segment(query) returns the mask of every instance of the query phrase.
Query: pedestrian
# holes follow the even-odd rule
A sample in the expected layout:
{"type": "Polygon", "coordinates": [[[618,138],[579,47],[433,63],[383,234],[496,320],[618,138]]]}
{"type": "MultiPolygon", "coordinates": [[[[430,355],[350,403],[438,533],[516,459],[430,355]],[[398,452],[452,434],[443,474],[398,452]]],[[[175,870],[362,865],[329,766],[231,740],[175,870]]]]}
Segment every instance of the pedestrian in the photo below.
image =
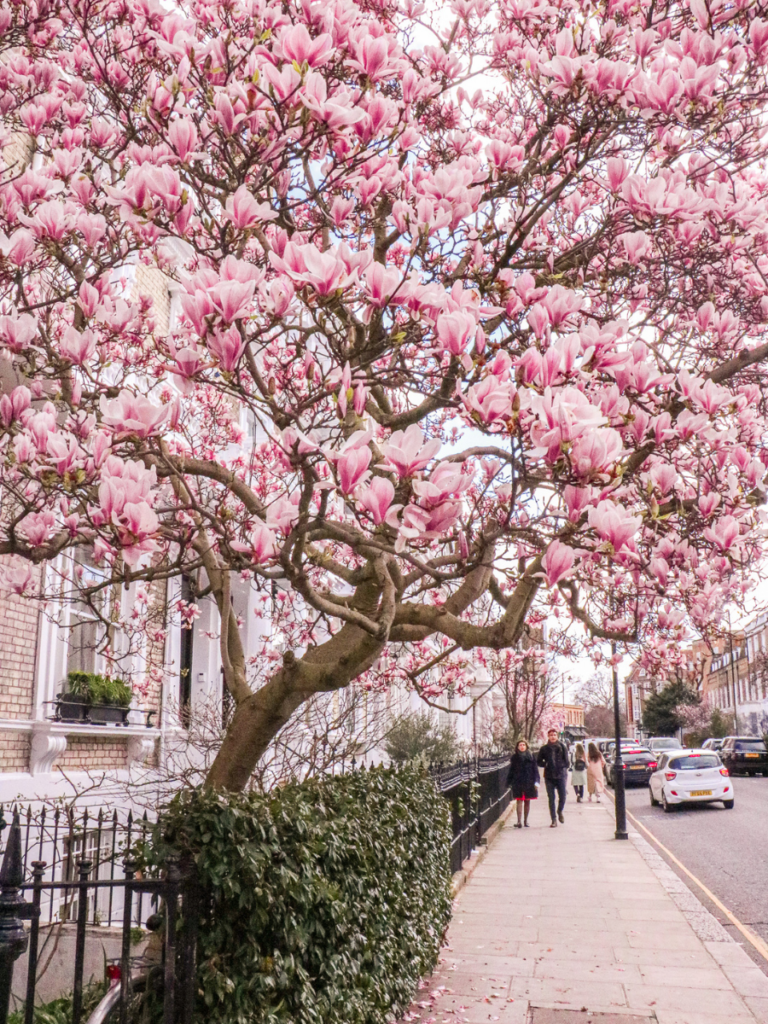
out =
{"type": "Polygon", "coordinates": [[[575,747],[573,758],[571,782],[577,798],[577,803],[583,802],[584,788],[587,783],[587,762],[584,748],[581,743],[577,743],[575,747]]]}
{"type": "Polygon", "coordinates": [[[524,826],[529,828],[528,821],[530,809],[530,801],[537,799],[540,776],[536,761],[525,739],[520,739],[516,745],[516,749],[510,760],[508,783],[512,792],[512,799],[517,803],[517,821],[514,828],[523,828],[522,818],[524,809],[524,826]]]}
{"type": "Polygon", "coordinates": [[[547,792],[552,828],[557,827],[558,820],[564,825],[564,816],[563,812],[567,794],[567,778],[569,767],[569,757],[564,744],[560,741],[556,730],[550,729],[547,735],[549,740],[540,748],[537,759],[537,764],[544,769],[544,778],[547,792]],[[556,793],[558,798],[557,813],[555,807],[555,797],[556,793]]]}
{"type": "Polygon", "coordinates": [[[592,796],[596,794],[596,801],[600,803],[600,795],[605,791],[605,776],[604,774],[606,762],[601,752],[593,741],[588,744],[587,761],[587,773],[588,801],[592,802],[592,796]]]}

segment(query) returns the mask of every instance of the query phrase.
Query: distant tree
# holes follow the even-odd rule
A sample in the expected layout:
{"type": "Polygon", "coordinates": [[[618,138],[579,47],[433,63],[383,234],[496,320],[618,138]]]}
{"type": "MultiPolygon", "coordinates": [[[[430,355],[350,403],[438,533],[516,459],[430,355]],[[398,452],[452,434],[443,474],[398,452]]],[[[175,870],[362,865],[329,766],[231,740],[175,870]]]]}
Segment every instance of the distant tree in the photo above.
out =
{"type": "Polygon", "coordinates": [[[530,742],[534,740],[546,724],[545,719],[563,685],[561,676],[546,662],[546,649],[530,644],[520,650],[508,650],[485,653],[483,659],[488,670],[504,697],[504,721],[497,741],[502,747],[514,749],[518,739],[523,738],[530,742]]]}
{"type": "Polygon", "coordinates": [[[722,738],[732,734],[735,730],[735,723],[733,714],[723,713],[719,708],[715,708],[712,712],[709,724],[709,736],[715,738],[722,738]]]}
{"type": "MultiPolygon", "coordinates": [[[[614,735],[613,687],[612,678],[606,670],[598,670],[583,683],[576,693],[575,700],[585,708],[585,726],[590,736],[601,736],[614,735]]],[[[620,730],[622,736],[626,735],[627,722],[624,702],[620,699],[620,730]]]]}
{"type": "Polygon", "coordinates": [[[681,682],[672,682],[660,691],[649,696],[645,703],[643,719],[643,728],[649,735],[673,735],[679,729],[686,724],[682,709],[700,704],[701,696],[681,682]]]}
{"type": "Polygon", "coordinates": [[[461,753],[461,748],[455,734],[450,726],[438,726],[433,720],[428,712],[404,713],[396,719],[383,744],[385,751],[392,761],[401,763],[423,756],[427,761],[449,763],[457,760],[461,753]]]}
{"type": "MultiPolygon", "coordinates": [[[[603,736],[614,736],[614,716],[612,707],[597,706],[585,709],[584,722],[589,735],[594,737],[603,736]]],[[[620,707],[620,731],[622,736],[626,736],[627,728],[626,713],[620,707]]]]}

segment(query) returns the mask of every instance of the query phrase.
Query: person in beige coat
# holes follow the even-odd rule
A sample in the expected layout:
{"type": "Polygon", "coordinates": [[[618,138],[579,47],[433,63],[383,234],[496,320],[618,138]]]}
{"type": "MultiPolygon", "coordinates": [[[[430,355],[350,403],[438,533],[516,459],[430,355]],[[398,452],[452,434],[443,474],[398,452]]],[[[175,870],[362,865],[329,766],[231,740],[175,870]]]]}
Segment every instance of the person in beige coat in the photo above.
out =
{"type": "Polygon", "coordinates": [[[589,797],[588,798],[591,803],[593,795],[596,795],[596,799],[599,804],[601,795],[605,790],[605,779],[604,772],[606,763],[602,754],[594,743],[590,742],[588,745],[587,764],[587,785],[589,797]]]}

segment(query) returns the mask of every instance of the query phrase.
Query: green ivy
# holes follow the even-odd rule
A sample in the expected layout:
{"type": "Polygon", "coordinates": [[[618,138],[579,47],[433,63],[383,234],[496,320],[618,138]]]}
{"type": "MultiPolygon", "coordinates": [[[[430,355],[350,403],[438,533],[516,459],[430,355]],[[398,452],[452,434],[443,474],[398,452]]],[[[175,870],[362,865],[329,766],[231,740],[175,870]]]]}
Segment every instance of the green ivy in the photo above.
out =
{"type": "Polygon", "coordinates": [[[170,853],[193,858],[206,896],[198,955],[198,1020],[220,1024],[388,1024],[410,1004],[420,978],[434,967],[451,911],[449,853],[450,839],[447,804],[422,769],[410,766],[357,772],[288,786],[264,795],[223,795],[198,790],[177,795],[153,837],[152,859],[163,859],[170,853]]]}

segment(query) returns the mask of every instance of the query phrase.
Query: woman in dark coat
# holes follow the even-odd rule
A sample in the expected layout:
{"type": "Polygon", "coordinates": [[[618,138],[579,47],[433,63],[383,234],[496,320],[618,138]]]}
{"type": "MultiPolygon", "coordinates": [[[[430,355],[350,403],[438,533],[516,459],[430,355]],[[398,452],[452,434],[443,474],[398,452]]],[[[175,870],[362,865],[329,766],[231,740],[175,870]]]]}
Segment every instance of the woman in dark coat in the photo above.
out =
{"type": "Polygon", "coordinates": [[[534,757],[529,748],[526,740],[522,739],[517,742],[515,753],[511,756],[508,780],[512,793],[512,799],[517,802],[517,821],[514,828],[523,828],[522,816],[524,807],[524,824],[527,828],[530,806],[530,801],[537,798],[537,788],[540,782],[539,770],[534,757]]]}

